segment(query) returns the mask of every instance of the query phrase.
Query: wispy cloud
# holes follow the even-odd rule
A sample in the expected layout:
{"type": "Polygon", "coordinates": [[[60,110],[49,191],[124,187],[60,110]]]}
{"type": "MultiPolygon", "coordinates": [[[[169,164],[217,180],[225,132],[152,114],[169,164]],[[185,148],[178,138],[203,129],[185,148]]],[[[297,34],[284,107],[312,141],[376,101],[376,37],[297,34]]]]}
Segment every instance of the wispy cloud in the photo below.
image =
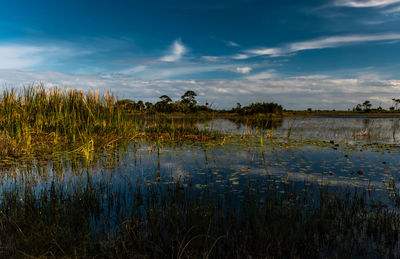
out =
{"type": "Polygon", "coordinates": [[[289,51],[292,52],[315,49],[332,48],[344,46],[352,44],[356,44],[363,43],[379,41],[398,40],[400,39],[400,34],[394,33],[389,34],[364,35],[333,36],[314,40],[293,43],[289,45],[289,51]]]}
{"type": "Polygon", "coordinates": [[[202,60],[203,59],[209,62],[216,62],[222,59],[222,57],[216,56],[202,56],[202,60]]]}
{"type": "Polygon", "coordinates": [[[182,57],[186,52],[187,51],[186,48],[180,40],[175,40],[172,45],[170,49],[170,53],[160,59],[161,61],[170,62],[174,62],[180,60],[182,57]]]}
{"type": "Polygon", "coordinates": [[[245,54],[237,54],[233,56],[232,55],[232,59],[238,60],[247,59],[252,56],[245,54]]]}
{"type": "Polygon", "coordinates": [[[273,48],[265,48],[251,49],[245,50],[246,54],[238,54],[232,58],[234,59],[244,59],[256,56],[269,56],[274,57],[287,55],[301,51],[308,50],[319,49],[334,48],[351,45],[382,41],[400,40],[400,33],[389,33],[387,34],[357,35],[332,36],[321,38],[305,41],[296,42],[287,44],[281,47],[273,48]]]}
{"type": "Polygon", "coordinates": [[[235,47],[239,47],[240,45],[238,43],[231,41],[226,41],[226,44],[229,46],[235,47]]]}
{"type": "Polygon", "coordinates": [[[147,66],[143,65],[140,65],[120,71],[120,73],[125,74],[139,73],[145,71],[147,68],[147,66]]]}
{"type": "Polygon", "coordinates": [[[246,51],[249,53],[255,55],[265,55],[274,56],[278,56],[282,54],[283,49],[277,48],[261,48],[259,49],[253,49],[246,51]]]}
{"type": "Polygon", "coordinates": [[[247,66],[245,67],[236,67],[236,71],[239,73],[246,74],[248,74],[252,69],[253,68],[247,66]]]}
{"type": "Polygon", "coordinates": [[[266,72],[261,72],[253,75],[247,76],[246,79],[251,80],[264,80],[273,78],[275,75],[273,71],[264,71],[266,72]]]}
{"type": "Polygon", "coordinates": [[[44,59],[40,56],[45,53],[45,49],[40,47],[21,45],[0,45],[0,69],[20,69],[31,68],[41,63],[44,59]]]}
{"type": "Polygon", "coordinates": [[[92,52],[89,50],[78,49],[71,46],[63,46],[66,44],[54,45],[31,45],[27,44],[5,43],[0,43],[0,69],[41,69],[49,66],[58,64],[58,63],[74,57],[87,55],[92,52]]]}
{"type": "Polygon", "coordinates": [[[394,4],[399,3],[400,3],[400,0],[336,0],[334,3],[334,5],[338,6],[351,7],[358,8],[377,7],[383,7],[394,4]]]}
{"type": "Polygon", "coordinates": [[[387,14],[392,14],[399,13],[400,11],[400,6],[396,6],[396,7],[385,9],[387,10],[382,11],[382,13],[387,14]]]}
{"type": "Polygon", "coordinates": [[[151,80],[178,79],[182,77],[192,76],[201,77],[202,74],[213,72],[232,72],[241,73],[250,72],[252,68],[242,67],[238,70],[237,66],[233,64],[195,64],[197,65],[189,64],[185,64],[177,63],[179,64],[164,66],[166,65],[151,66],[147,66],[141,65],[126,69],[120,70],[114,73],[115,75],[128,76],[137,79],[147,80],[151,80]]]}

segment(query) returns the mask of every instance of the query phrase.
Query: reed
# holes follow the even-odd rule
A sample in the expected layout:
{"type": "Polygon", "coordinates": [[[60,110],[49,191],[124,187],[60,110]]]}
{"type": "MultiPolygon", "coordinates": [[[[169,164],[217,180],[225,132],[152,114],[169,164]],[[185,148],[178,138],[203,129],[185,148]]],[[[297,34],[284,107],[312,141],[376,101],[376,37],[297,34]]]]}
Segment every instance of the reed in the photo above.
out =
{"type": "Polygon", "coordinates": [[[148,186],[138,185],[132,186],[133,190],[116,189],[105,182],[96,182],[89,175],[80,182],[76,182],[72,188],[67,188],[60,182],[54,181],[46,187],[38,190],[29,185],[15,187],[3,188],[0,206],[0,240],[2,245],[0,251],[2,257],[62,257],[85,258],[90,257],[113,258],[162,258],[166,257],[187,258],[217,258],[314,257],[367,257],[373,254],[381,258],[399,256],[399,247],[400,215],[396,210],[379,205],[368,199],[365,192],[350,189],[343,193],[336,193],[324,188],[315,188],[306,183],[296,188],[294,182],[286,185],[285,193],[271,183],[268,193],[261,193],[250,185],[242,198],[229,193],[213,193],[211,189],[198,190],[193,187],[186,187],[178,182],[174,185],[155,184],[148,186]]]}
{"type": "Polygon", "coordinates": [[[86,158],[90,159],[91,153],[104,147],[108,143],[123,139],[132,139],[136,137],[143,137],[165,141],[177,141],[189,139],[199,141],[215,139],[219,134],[206,129],[200,130],[196,125],[194,120],[188,124],[182,120],[179,125],[171,119],[150,119],[129,115],[118,102],[118,98],[109,92],[102,93],[91,91],[86,92],[74,89],[46,88],[42,85],[25,87],[18,90],[14,88],[4,89],[0,97],[0,129],[2,133],[0,144],[6,146],[0,155],[19,156],[25,153],[37,153],[39,147],[47,146],[50,154],[58,146],[60,150],[70,150],[81,152],[86,158]]]}

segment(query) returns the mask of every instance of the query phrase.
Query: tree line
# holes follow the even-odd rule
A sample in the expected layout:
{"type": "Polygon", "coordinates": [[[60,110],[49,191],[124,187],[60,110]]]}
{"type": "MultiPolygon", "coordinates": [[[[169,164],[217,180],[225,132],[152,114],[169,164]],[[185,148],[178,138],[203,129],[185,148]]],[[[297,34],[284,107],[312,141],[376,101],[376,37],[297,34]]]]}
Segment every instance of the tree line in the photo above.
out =
{"type": "Polygon", "coordinates": [[[160,101],[153,103],[140,100],[136,102],[129,99],[117,100],[116,105],[122,107],[126,112],[135,113],[144,113],[148,114],[163,113],[186,113],[209,112],[218,112],[237,113],[243,115],[250,115],[262,113],[282,113],[283,109],[282,106],[275,103],[253,103],[248,106],[243,106],[238,102],[236,107],[229,110],[213,110],[211,106],[207,101],[204,105],[199,105],[196,99],[197,95],[194,91],[188,90],[181,97],[181,99],[174,102],[169,96],[165,95],[160,96],[160,101]]]}
{"type": "MultiPolygon", "coordinates": [[[[386,111],[380,105],[376,108],[372,108],[372,105],[370,101],[369,100],[365,100],[362,104],[357,104],[353,109],[353,111],[362,111],[367,112],[378,111],[386,111]]],[[[398,111],[399,109],[400,103],[400,99],[394,98],[392,99],[393,103],[392,105],[389,109],[389,111],[398,111]]]]}

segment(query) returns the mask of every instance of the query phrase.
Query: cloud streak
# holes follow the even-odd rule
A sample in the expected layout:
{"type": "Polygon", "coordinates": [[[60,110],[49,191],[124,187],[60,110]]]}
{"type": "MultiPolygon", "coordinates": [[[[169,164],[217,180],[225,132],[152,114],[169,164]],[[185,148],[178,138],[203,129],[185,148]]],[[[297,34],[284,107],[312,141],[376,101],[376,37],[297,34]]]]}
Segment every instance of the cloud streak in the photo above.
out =
{"type": "Polygon", "coordinates": [[[400,34],[393,33],[391,34],[364,35],[359,35],[337,36],[329,37],[308,41],[293,43],[289,45],[289,52],[295,52],[304,50],[319,49],[328,48],[332,48],[355,44],[373,42],[379,41],[398,40],[400,39],[400,34]]]}
{"type": "Polygon", "coordinates": [[[247,67],[247,66],[245,67],[238,67],[236,68],[236,72],[244,74],[249,74],[247,73],[251,72],[252,68],[251,67],[247,67]]]}
{"type": "Polygon", "coordinates": [[[36,65],[41,63],[44,59],[40,56],[45,53],[45,49],[40,47],[21,45],[0,45],[0,69],[21,69],[30,68],[36,65]]]}
{"type": "Polygon", "coordinates": [[[283,56],[287,55],[301,51],[310,50],[331,48],[335,48],[352,45],[359,44],[374,42],[396,40],[400,40],[400,33],[389,33],[387,34],[357,35],[332,36],[321,38],[305,41],[301,41],[287,44],[281,47],[275,48],[265,48],[251,49],[244,51],[248,54],[238,54],[232,58],[236,59],[240,56],[240,59],[244,59],[257,56],[268,56],[272,57],[283,56]]]}
{"type": "Polygon", "coordinates": [[[46,68],[52,65],[56,65],[61,62],[75,57],[89,55],[93,51],[76,48],[65,44],[53,45],[31,45],[27,44],[5,43],[0,43],[0,69],[38,69],[46,68]]]}
{"type": "Polygon", "coordinates": [[[161,61],[168,62],[175,62],[181,59],[182,57],[186,52],[187,51],[185,46],[184,46],[180,40],[175,40],[172,45],[171,47],[170,54],[166,55],[160,59],[161,61]]]}
{"type": "Polygon", "coordinates": [[[394,4],[399,3],[400,3],[400,0],[338,0],[334,2],[335,7],[336,6],[351,7],[355,8],[359,8],[378,7],[383,7],[394,4]]]}
{"type": "Polygon", "coordinates": [[[400,6],[395,6],[397,7],[390,8],[383,11],[382,12],[382,13],[387,14],[394,14],[400,12],[400,6]]]}

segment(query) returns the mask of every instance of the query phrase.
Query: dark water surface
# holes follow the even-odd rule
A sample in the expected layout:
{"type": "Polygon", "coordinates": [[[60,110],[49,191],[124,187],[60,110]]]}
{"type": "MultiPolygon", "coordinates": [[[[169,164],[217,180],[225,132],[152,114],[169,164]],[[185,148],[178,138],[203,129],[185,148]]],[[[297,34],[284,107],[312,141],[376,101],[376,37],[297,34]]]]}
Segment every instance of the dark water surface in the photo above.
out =
{"type": "MultiPolygon", "coordinates": [[[[157,143],[147,140],[137,140],[126,143],[114,149],[95,154],[95,159],[89,164],[81,157],[66,153],[46,161],[35,161],[21,165],[5,166],[8,162],[4,160],[0,191],[16,189],[23,193],[24,188],[33,187],[39,194],[41,190],[47,190],[55,183],[61,183],[67,191],[90,183],[104,199],[103,206],[109,206],[116,201],[124,205],[118,207],[123,211],[132,205],[131,195],[139,188],[155,185],[160,186],[177,185],[195,190],[208,189],[212,194],[233,195],[239,199],[250,187],[262,193],[273,185],[285,193],[287,185],[294,184],[302,188],[306,183],[336,189],[354,187],[367,190],[378,199],[386,202],[396,194],[399,185],[400,151],[399,145],[400,135],[399,131],[400,119],[395,117],[360,118],[350,117],[290,117],[279,120],[260,120],[255,122],[244,119],[206,119],[185,121],[183,117],[177,121],[225,134],[227,137],[225,142],[200,143],[192,142],[168,143],[157,143]]],[[[158,118],[146,118],[154,122],[158,118]]]]}

